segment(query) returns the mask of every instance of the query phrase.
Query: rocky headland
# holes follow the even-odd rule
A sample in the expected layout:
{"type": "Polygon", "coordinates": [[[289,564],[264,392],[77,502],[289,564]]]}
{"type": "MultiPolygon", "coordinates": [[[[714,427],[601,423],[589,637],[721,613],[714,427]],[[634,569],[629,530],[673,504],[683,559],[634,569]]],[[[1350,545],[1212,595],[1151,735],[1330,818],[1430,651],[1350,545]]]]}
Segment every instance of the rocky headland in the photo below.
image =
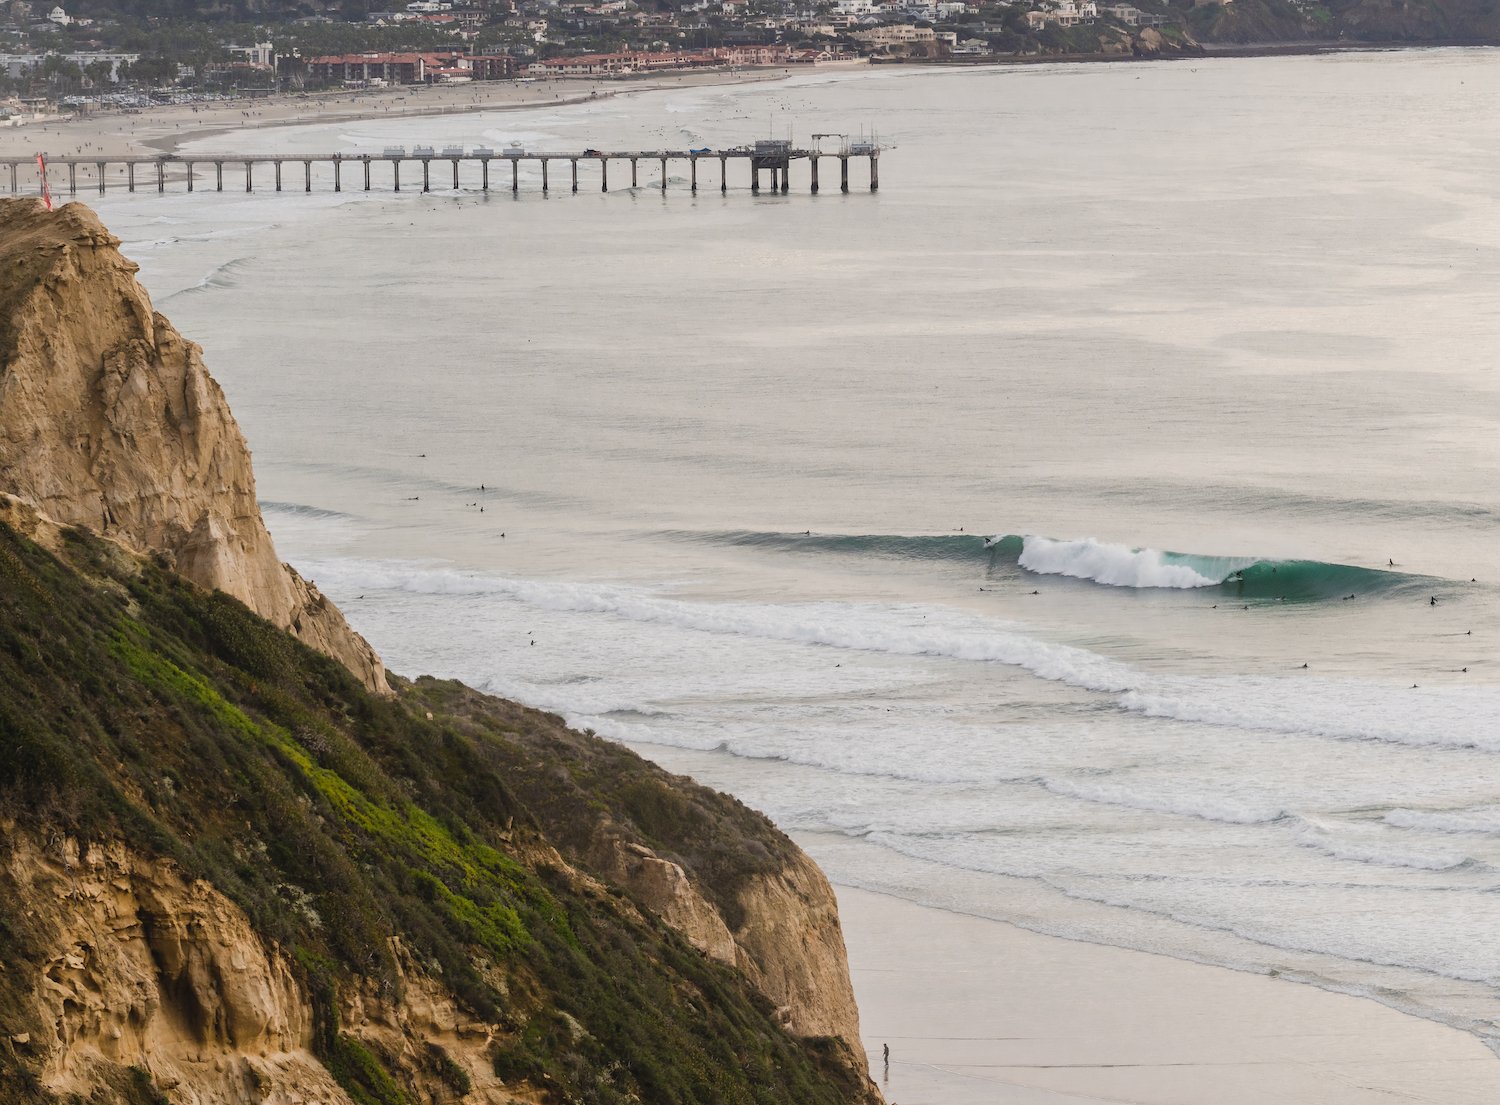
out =
{"type": "Polygon", "coordinates": [[[0,1100],[41,1105],[83,1100],[100,1105],[438,1105],[442,1103],[880,1103],[863,1055],[835,901],[822,872],[760,814],[548,715],[444,681],[388,676],[376,654],[317,589],[278,561],[257,507],[249,451],[198,350],[155,312],[114,239],[81,204],[50,213],[34,200],[0,200],[0,1100]]]}

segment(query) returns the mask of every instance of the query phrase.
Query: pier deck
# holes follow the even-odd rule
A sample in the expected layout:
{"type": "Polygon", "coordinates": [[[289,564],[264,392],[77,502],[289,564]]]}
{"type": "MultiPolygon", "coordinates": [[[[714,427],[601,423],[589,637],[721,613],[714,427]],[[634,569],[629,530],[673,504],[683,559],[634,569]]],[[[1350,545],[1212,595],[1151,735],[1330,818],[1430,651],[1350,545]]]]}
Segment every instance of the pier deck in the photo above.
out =
{"type": "MultiPolygon", "coordinates": [[[[543,152],[509,149],[500,150],[417,147],[412,151],[392,148],[383,153],[162,155],[157,157],[85,156],[45,158],[46,185],[54,192],[75,196],[82,190],[141,192],[167,193],[170,185],[185,185],[185,191],[225,191],[226,165],[232,178],[230,190],[237,190],[241,172],[246,193],[270,187],[283,192],[287,166],[292,169],[286,190],[314,191],[314,166],[332,168],[332,190],[403,190],[402,167],[414,162],[421,179],[408,178],[407,189],[433,190],[435,174],[454,189],[461,187],[461,168],[467,167],[470,185],[490,192],[493,168],[502,172],[498,186],[520,193],[522,164],[540,168],[540,190],[545,193],[555,188],[550,169],[564,166],[568,175],[562,186],[575,193],[580,189],[580,164],[602,192],[608,192],[610,163],[629,163],[630,187],[639,187],[640,164],[660,164],[659,190],[667,193],[673,167],[687,170],[687,183],[692,193],[699,191],[700,163],[718,164],[716,180],[722,194],[730,191],[731,163],[745,162],[744,178],[752,194],[761,193],[762,171],[769,172],[769,192],[788,194],[793,163],[807,162],[810,193],[820,192],[819,165],[824,160],[838,160],[840,191],[850,192],[850,161],[867,161],[869,191],[878,191],[880,145],[853,142],[833,151],[775,141],[728,149],[623,151],[543,152]],[[256,168],[269,166],[270,180],[256,168]]],[[[10,194],[43,191],[41,160],[0,158],[7,172],[10,194]]]]}

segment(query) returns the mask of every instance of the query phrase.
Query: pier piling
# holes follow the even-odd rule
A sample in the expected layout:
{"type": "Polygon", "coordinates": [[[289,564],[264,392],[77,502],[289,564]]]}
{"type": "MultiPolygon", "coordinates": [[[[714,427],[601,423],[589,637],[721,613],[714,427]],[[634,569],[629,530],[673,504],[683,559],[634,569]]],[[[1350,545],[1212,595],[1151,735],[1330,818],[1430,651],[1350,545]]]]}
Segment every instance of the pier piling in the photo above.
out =
{"type": "MultiPolygon", "coordinates": [[[[673,161],[687,161],[689,189],[695,196],[699,189],[699,160],[715,156],[719,162],[721,195],[729,194],[730,161],[744,159],[750,170],[749,189],[752,195],[761,195],[762,169],[770,172],[770,194],[789,195],[793,162],[803,158],[809,162],[810,190],[815,196],[821,190],[821,158],[838,157],[841,192],[849,194],[849,160],[869,159],[869,192],[879,191],[879,146],[871,142],[846,142],[840,151],[823,151],[816,146],[794,147],[787,141],[771,140],[726,149],[611,151],[589,148],[580,153],[528,153],[516,144],[501,155],[483,146],[469,153],[450,146],[437,155],[431,147],[418,147],[412,156],[401,147],[388,147],[384,154],[209,154],[201,159],[214,167],[213,190],[223,193],[225,163],[244,165],[246,193],[254,192],[256,165],[271,164],[275,191],[284,191],[283,168],[287,162],[303,162],[303,192],[313,192],[313,163],[330,163],[334,192],[343,191],[342,171],[345,160],[361,164],[365,192],[373,189],[371,163],[379,159],[392,164],[391,190],[401,191],[401,163],[410,160],[421,162],[423,193],[432,191],[431,163],[435,160],[451,163],[453,191],[461,190],[465,162],[479,162],[484,192],[490,191],[490,162],[498,156],[511,163],[511,192],[520,195],[520,162],[540,162],[542,193],[550,192],[550,161],[567,160],[572,191],[579,192],[579,162],[597,161],[600,168],[600,192],[609,192],[609,161],[629,161],[631,190],[641,188],[640,161],[658,161],[661,175],[657,184],[664,196],[671,191],[673,161]]],[[[155,165],[157,192],[165,194],[169,168],[174,175],[181,166],[187,192],[198,190],[197,159],[173,156],[104,158],[92,153],[81,156],[52,158],[45,167],[35,165],[36,157],[0,157],[9,174],[11,195],[21,193],[23,173],[40,184],[47,169],[55,182],[61,166],[67,166],[66,191],[69,196],[78,196],[80,165],[86,192],[92,182],[101,196],[108,192],[110,174],[117,165],[130,194],[136,191],[138,165],[155,165]]]]}

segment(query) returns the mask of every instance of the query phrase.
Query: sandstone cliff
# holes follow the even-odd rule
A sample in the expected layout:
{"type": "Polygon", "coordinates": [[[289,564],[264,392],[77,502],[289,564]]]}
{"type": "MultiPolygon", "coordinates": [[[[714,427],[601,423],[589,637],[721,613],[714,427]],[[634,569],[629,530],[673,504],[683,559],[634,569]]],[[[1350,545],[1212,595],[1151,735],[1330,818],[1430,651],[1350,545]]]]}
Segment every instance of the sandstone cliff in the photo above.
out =
{"type": "Polygon", "coordinates": [[[399,687],[400,696],[462,721],[477,735],[505,738],[504,764],[508,785],[525,803],[551,841],[573,862],[630,892],[635,900],[678,930],[700,951],[739,969],[773,1002],[780,1023],[798,1036],[840,1038],[863,1068],[866,1064],[835,895],[822,871],[792,842],[752,810],[685,777],[668,774],[622,746],[568,728],[559,717],[485,696],[459,683],[425,678],[399,687]]]}
{"type": "Polygon", "coordinates": [[[834,896],[820,870],[760,814],[550,716],[446,682],[387,680],[378,658],[320,595],[276,559],[258,512],[245,443],[196,350],[152,310],[112,237],[77,204],[50,215],[30,201],[0,201],[0,1101],[53,1104],[75,1094],[97,1105],[394,1105],[687,1102],[880,1103],[862,1049],[834,896]]]}
{"type": "Polygon", "coordinates": [[[0,199],[0,490],[27,500],[60,524],[81,525],[140,550],[161,551],[186,578],[235,596],[261,615],[344,664],[371,690],[386,691],[382,661],[315,587],[279,561],[258,509],[249,452],[222,392],[203,365],[199,347],[183,338],[153,307],[134,275],[137,270],[91,211],[75,202],[52,214],[32,199],[0,199]]]}
{"type": "MultiPolygon", "coordinates": [[[[128,1095],[132,1079],[145,1080],[175,1105],[360,1105],[326,1068],[317,1048],[318,1013],[296,964],[283,950],[265,947],[243,910],[207,882],[187,880],[174,862],[148,858],[119,842],[81,846],[75,838],[56,838],[48,849],[24,833],[13,841],[0,880],[28,902],[31,922],[46,931],[33,1007],[34,1028],[10,1036],[12,1049],[37,1059],[39,1081],[53,1092],[96,1101],[118,1085],[128,1095]]],[[[461,1099],[473,1105],[534,1105],[535,1093],[525,1086],[507,1086],[496,1074],[490,1052],[501,1034],[463,1010],[446,989],[425,975],[397,943],[395,986],[352,986],[342,997],[337,1019],[343,1033],[403,1073],[408,1097],[435,1104],[461,1099]]]]}

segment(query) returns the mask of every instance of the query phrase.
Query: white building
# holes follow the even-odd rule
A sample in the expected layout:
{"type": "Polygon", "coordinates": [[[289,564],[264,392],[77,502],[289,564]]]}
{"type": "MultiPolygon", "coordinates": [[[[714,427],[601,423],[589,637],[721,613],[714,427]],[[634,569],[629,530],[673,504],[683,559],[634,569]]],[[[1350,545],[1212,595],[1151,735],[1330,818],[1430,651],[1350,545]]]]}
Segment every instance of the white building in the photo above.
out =
{"type": "MultiPolygon", "coordinates": [[[[121,67],[139,61],[140,54],[135,53],[76,52],[59,55],[66,60],[73,62],[82,68],[99,61],[108,61],[111,65],[111,80],[119,81],[121,67]]],[[[0,54],[0,67],[10,79],[19,79],[29,70],[41,65],[47,54],[0,54]]]]}
{"type": "Polygon", "coordinates": [[[1028,12],[1026,17],[1029,25],[1037,29],[1050,23],[1065,27],[1097,23],[1099,11],[1096,0],[1060,0],[1051,6],[1051,10],[1028,12]]]}

